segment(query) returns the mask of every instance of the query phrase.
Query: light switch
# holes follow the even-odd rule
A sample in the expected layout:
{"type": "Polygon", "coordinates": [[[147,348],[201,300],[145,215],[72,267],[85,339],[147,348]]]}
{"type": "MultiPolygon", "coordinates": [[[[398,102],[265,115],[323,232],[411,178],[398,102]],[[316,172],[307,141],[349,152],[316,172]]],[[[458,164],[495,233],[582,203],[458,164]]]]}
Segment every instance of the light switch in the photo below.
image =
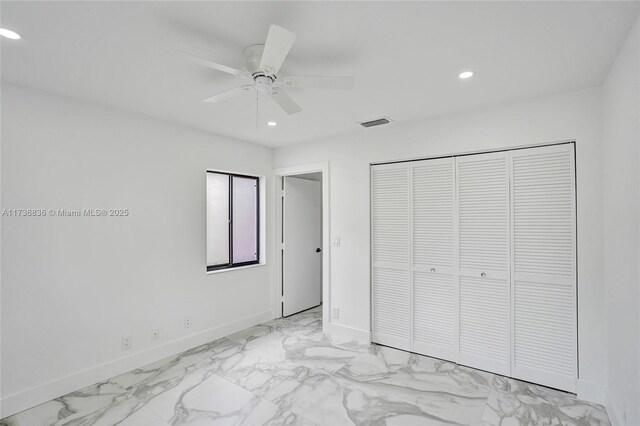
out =
{"type": "Polygon", "coordinates": [[[332,240],[332,246],[335,247],[340,247],[340,237],[334,237],[332,240]]]}

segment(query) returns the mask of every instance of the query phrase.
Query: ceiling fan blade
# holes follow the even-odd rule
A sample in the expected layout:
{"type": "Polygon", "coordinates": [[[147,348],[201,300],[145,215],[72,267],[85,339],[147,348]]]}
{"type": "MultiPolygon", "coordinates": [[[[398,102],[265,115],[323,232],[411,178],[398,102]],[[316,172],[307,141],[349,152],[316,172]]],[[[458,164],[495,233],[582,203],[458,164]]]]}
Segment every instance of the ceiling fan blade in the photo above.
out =
{"type": "Polygon", "coordinates": [[[354,87],[354,77],[334,76],[286,76],[282,81],[284,86],[288,88],[299,88],[322,89],[349,89],[354,87]]]}
{"type": "Polygon", "coordinates": [[[272,99],[288,114],[294,114],[300,112],[301,108],[285,91],[280,88],[273,88],[269,94],[272,99]]]}
{"type": "Polygon", "coordinates": [[[250,84],[239,86],[229,90],[225,91],[213,96],[203,100],[203,102],[216,103],[233,97],[243,92],[250,90],[254,86],[250,84]]]}
{"type": "Polygon", "coordinates": [[[269,29],[260,64],[261,69],[272,75],[277,74],[290,50],[296,38],[295,34],[277,25],[271,25],[269,29]]]}
{"type": "Polygon", "coordinates": [[[199,57],[183,51],[177,50],[182,54],[186,56],[196,63],[210,68],[240,77],[245,78],[249,77],[248,73],[225,65],[219,64],[209,60],[199,57]]]}

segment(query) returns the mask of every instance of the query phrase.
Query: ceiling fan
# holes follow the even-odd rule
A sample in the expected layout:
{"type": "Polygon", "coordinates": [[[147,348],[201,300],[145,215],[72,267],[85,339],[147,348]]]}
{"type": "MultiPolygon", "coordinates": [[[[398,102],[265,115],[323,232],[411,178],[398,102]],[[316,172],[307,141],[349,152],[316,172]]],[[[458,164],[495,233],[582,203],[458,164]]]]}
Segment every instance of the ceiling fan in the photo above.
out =
{"type": "Polygon", "coordinates": [[[327,76],[283,76],[278,73],[296,38],[295,34],[277,25],[271,25],[269,29],[265,44],[255,44],[248,47],[243,51],[246,70],[241,70],[213,62],[209,60],[183,52],[195,62],[204,66],[234,75],[244,79],[251,80],[251,82],[217,94],[204,100],[204,102],[216,103],[228,99],[241,93],[255,89],[259,92],[265,93],[288,114],[294,114],[301,111],[301,107],[290,97],[284,89],[347,89],[353,87],[354,81],[353,77],[327,76]]]}

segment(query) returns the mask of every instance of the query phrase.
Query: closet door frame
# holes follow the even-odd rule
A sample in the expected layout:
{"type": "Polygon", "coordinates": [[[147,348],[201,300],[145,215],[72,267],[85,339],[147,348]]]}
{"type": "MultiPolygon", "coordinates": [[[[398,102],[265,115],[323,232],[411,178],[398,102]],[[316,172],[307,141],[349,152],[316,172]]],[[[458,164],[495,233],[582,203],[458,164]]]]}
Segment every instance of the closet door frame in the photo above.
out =
{"type": "Polygon", "coordinates": [[[556,143],[509,148],[501,150],[483,151],[390,163],[370,164],[370,210],[371,214],[370,225],[371,250],[370,255],[371,293],[371,341],[432,357],[439,358],[504,375],[569,391],[575,393],[579,372],[578,319],[578,279],[577,214],[577,187],[575,157],[575,141],[563,141],[556,143]],[[572,323],[573,339],[571,343],[575,349],[574,376],[559,380],[552,374],[547,374],[543,371],[529,371],[525,368],[516,366],[515,359],[515,274],[514,189],[514,179],[513,158],[521,151],[527,151],[535,149],[546,149],[550,152],[571,151],[572,162],[571,174],[573,186],[572,202],[573,210],[573,236],[572,240],[574,257],[572,285],[574,291],[572,301],[572,323]],[[507,190],[507,267],[503,274],[490,271],[486,275],[489,279],[492,273],[497,277],[507,279],[508,328],[507,337],[508,354],[506,363],[493,363],[486,360],[476,359],[467,352],[464,357],[460,349],[461,287],[461,276],[479,274],[481,270],[466,269],[464,274],[460,267],[460,215],[459,164],[466,157],[480,155],[506,158],[507,190]],[[455,281],[455,354],[451,356],[432,349],[426,352],[424,346],[417,346],[414,341],[414,275],[416,271],[425,272],[430,268],[414,265],[413,168],[422,161],[436,161],[445,159],[452,161],[454,173],[454,201],[455,267],[457,274],[455,281]],[[409,339],[392,339],[388,341],[381,341],[375,337],[373,326],[374,303],[373,299],[374,267],[385,267],[384,262],[375,263],[373,256],[373,169],[383,167],[400,167],[407,166],[408,216],[408,244],[409,261],[407,266],[409,291],[408,301],[409,319],[409,339]]]}

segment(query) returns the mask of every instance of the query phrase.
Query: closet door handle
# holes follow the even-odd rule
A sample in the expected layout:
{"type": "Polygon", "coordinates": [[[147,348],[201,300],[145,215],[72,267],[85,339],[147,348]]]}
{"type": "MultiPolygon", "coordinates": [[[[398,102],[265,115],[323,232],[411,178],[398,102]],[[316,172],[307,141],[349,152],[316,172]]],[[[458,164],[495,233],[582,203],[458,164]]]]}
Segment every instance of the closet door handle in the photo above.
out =
{"type": "Polygon", "coordinates": [[[486,277],[486,273],[482,272],[480,275],[482,276],[480,277],[484,277],[482,278],[486,277]]]}
{"type": "Polygon", "coordinates": [[[435,272],[437,270],[435,268],[431,268],[430,270],[431,272],[435,272]]]}

